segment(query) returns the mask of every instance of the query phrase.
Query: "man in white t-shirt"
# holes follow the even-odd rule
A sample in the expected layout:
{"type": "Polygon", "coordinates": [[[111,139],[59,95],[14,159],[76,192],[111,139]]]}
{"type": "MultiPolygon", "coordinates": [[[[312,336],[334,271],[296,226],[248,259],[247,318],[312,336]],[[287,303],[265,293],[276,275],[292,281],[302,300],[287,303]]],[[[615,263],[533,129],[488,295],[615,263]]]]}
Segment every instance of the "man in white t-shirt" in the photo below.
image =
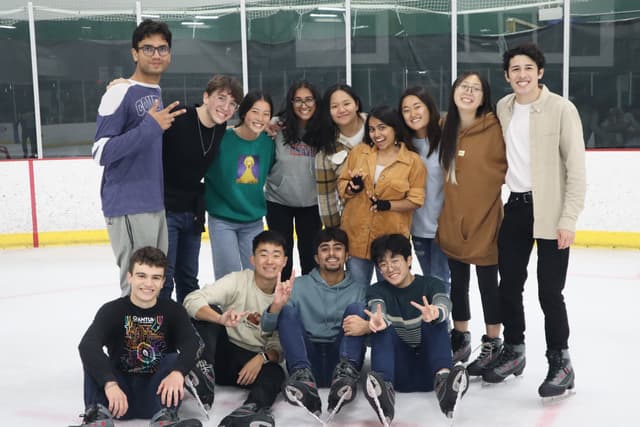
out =
{"type": "Polygon", "coordinates": [[[505,52],[502,59],[505,76],[513,91],[498,102],[497,113],[502,126],[507,149],[508,170],[505,181],[511,192],[504,209],[504,217],[499,236],[499,258],[501,313],[504,326],[504,347],[498,359],[482,376],[486,382],[500,382],[511,374],[520,375],[525,367],[525,321],[522,295],[527,277],[527,267],[534,241],[536,242],[538,260],[537,271],[539,300],[545,317],[546,353],[549,364],[548,374],[538,391],[541,397],[557,396],[574,387],[575,376],[568,353],[569,324],[563,295],[569,258],[569,249],[575,238],[575,228],[578,216],[583,208],[586,189],[584,143],[580,118],[574,104],[549,90],[540,81],[544,73],[545,57],[535,44],[524,44],[505,52]]]}

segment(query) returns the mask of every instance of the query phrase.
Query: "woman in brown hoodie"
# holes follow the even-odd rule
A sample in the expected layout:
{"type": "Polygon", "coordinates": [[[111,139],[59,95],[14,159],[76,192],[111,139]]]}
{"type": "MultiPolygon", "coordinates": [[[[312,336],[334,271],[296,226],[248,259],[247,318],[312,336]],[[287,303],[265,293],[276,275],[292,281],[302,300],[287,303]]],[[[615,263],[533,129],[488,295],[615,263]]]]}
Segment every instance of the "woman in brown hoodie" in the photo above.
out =
{"type": "Polygon", "coordinates": [[[451,295],[454,326],[451,337],[454,361],[466,361],[471,354],[470,335],[467,324],[470,319],[469,296],[470,265],[475,264],[487,333],[482,338],[482,351],[478,358],[468,366],[469,375],[482,375],[484,369],[497,355],[501,349],[498,283],[498,260],[497,239],[502,217],[501,187],[504,182],[507,167],[505,149],[501,128],[493,110],[488,82],[476,72],[468,72],[458,77],[452,87],[448,112],[442,132],[440,158],[446,177],[444,188],[444,203],[438,224],[437,240],[444,253],[448,256],[451,275],[451,295]]]}

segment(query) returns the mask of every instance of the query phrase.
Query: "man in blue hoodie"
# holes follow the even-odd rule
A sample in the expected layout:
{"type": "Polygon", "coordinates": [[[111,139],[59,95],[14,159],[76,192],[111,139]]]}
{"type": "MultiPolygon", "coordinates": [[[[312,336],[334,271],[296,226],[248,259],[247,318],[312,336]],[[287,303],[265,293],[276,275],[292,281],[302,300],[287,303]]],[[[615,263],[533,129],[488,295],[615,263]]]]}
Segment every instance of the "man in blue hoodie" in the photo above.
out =
{"type": "Polygon", "coordinates": [[[308,275],[303,275],[295,279],[295,287],[283,282],[276,287],[273,302],[262,315],[262,329],[266,332],[278,329],[290,376],[284,387],[286,399],[293,404],[301,403],[311,412],[317,415],[321,414],[321,402],[316,387],[331,387],[328,400],[328,410],[333,411],[341,400],[346,404],[355,398],[360,370],[364,356],[364,336],[370,332],[364,311],[365,286],[354,281],[350,273],[344,269],[348,253],[348,237],[342,229],[328,228],[319,232],[316,237],[316,253],[314,257],[317,265],[308,275]]]}
{"type": "Polygon", "coordinates": [[[168,247],[167,225],[164,208],[162,150],[162,135],[185,110],[176,108],[179,102],[175,101],[164,109],[159,84],[162,74],[171,63],[171,45],[172,35],[166,23],[146,20],[135,29],[132,38],[131,56],[136,66],[133,75],[123,83],[110,85],[101,100],[97,116],[95,141],[92,148],[92,155],[95,162],[104,167],[100,191],[103,212],[111,245],[120,271],[120,285],[123,296],[129,295],[130,287],[127,278],[129,260],[133,252],[140,247],[149,246],[161,249],[166,255],[168,247]]]}

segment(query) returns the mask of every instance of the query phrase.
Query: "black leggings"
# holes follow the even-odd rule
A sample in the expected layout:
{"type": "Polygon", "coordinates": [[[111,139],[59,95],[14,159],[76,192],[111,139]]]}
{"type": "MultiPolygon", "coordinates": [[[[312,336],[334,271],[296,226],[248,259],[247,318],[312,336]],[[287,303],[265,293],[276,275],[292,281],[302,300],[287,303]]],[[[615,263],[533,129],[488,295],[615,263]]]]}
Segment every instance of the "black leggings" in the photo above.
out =
{"type": "MultiPolygon", "coordinates": [[[[205,346],[202,357],[214,366],[216,384],[220,385],[241,387],[249,390],[249,394],[244,403],[256,403],[259,408],[270,408],[281,390],[285,377],[284,371],[279,364],[271,362],[264,364],[254,383],[247,385],[237,385],[237,378],[240,371],[249,360],[258,354],[244,349],[230,342],[225,327],[221,325],[203,321],[194,320],[193,322],[204,342],[205,346]]],[[[210,306],[216,311],[220,313],[219,306],[210,306]]]]}
{"type": "MultiPolygon", "coordinates": [[[[471,319],[469,296],[470,268],[470,264],[465,263],[449,258],[448,262],[451,274],[451,287],[452,317],[454,321],[467,321],[471,319]]],[[[500,304],[498,286],[498,265],[480,266],[475,266],[482,303],[485,324],[497,324],[501,323],[500,310],[500,304]]]]}

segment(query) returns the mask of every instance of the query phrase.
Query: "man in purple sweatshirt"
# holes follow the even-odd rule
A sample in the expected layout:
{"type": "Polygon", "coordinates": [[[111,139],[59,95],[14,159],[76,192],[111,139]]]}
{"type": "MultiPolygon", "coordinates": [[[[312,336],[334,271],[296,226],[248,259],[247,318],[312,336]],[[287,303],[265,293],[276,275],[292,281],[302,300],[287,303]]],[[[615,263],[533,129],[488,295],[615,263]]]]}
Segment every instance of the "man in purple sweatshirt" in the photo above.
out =
{"type": "Polygon", "coordinates": [[[99,165],[104,166],[101,187],[101,201],[111,245],[120,269],[120,283],[123,296],[129,294],[130,288],[126,278],[128,259],[136,249],[146,246],[158,247],[166,254],[168,245],[167,227],[164,209],[162,153],[162,133],[172,125],[176,116],[183,114],[185,109],[172,110],[178,105],[177,101],[163,109],[159,80],[171,61],[171,33],[166,23],[144,20],[133,33],[131,54],[136,67],[132,76],[126,82],[110,86],[103,96],[98,111],[96,136],[91,155],[99,165]]]}

